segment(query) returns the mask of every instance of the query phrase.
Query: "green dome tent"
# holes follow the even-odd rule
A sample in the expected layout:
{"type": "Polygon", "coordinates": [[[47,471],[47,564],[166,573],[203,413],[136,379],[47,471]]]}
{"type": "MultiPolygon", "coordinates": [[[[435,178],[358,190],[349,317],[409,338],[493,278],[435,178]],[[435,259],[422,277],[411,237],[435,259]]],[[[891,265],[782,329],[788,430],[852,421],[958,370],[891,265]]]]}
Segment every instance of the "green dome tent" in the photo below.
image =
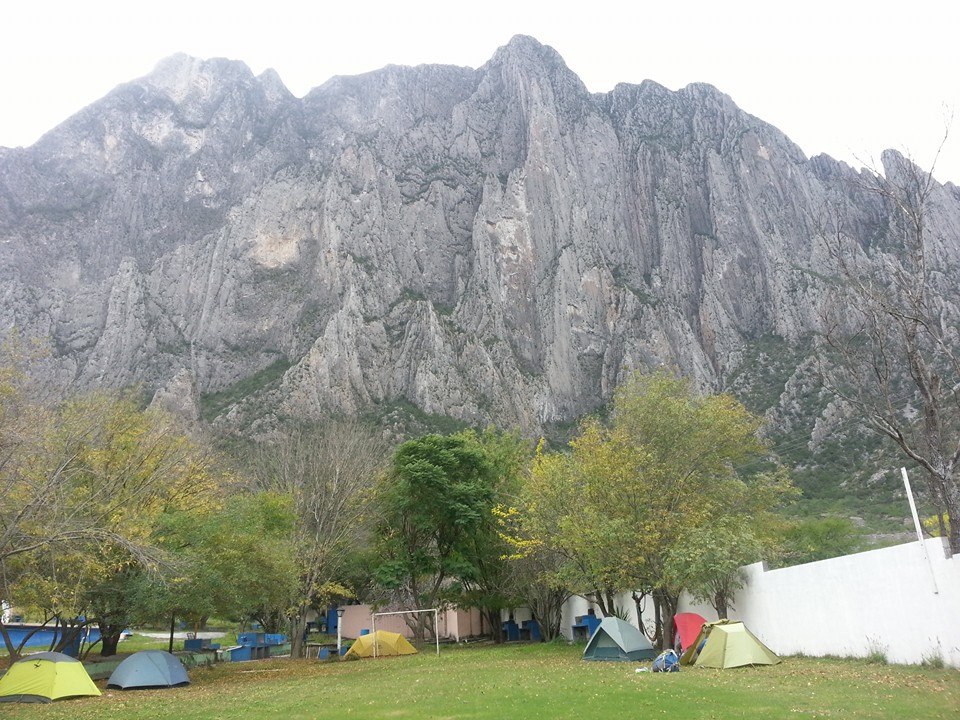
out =
{"type": "Polygon", "coordinates": [[[137,652],[123,660],[109,678],[108,686],[123,689],[174,687],[189,684],[190,680],[180,660],[170,653],[158,650],[150,650],[137,652]]]}
{"type": "Polygon", "coordinates": [[[781,659],[754,636],[741,621],[723,620],[704,624],[697,638],[681,657],[681,664],[725,669],[748,665],[771,665],[780,663],[781,659]]]}
{"type": "Polygon", "coordinates": [[[0,702],[44,703],[63,698],[82,696],[100,696],[101,692],[95,685],[80,661],[64,654],[55,652],[42,652],[28,655],[15,662],[0,680],[0,702]]]}
{"type": "Polygon", "coordinates": [[[636,661],[655,658],[656,653],[648,639],[634,626],[618,618],[608,617],[603,619],[591,637],[583,654],[583,660],[632,661],[636,661]]]}

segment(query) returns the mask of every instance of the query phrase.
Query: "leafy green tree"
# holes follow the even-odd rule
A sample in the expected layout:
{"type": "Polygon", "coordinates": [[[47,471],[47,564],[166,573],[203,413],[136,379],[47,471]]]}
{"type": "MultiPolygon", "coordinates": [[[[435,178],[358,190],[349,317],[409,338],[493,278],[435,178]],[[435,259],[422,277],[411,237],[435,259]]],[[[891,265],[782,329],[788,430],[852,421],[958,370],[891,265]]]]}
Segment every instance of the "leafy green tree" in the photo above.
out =
{"type": "Polygon", "coordinates": [[[466,431],[456,435],[482,451],[489,465],[492,497],[490,509],[484,511],[481,522],[471,534],[465,550],[468,569],[458,578],[462,591],[458,603],[464,607],[476,607],[480,609],[493,633],[496,643],[502,639],[498,631],[502,610],[517,605],[512,582],[512,571],[508,557],[513,550],[502,534],[499,521],[493,512],[493,508],[510,502],[515,498],[531,460],[531,445],[515,432],[501,432],[490,427],[482,432],[466,431]]]}
{"type": "Polygon", "coordinates": [[[620,590],[634,586],[644,574],[645,557],[636,551],[637,535],[646,522],[646,499],[649,493],[649,476],[645,471],[649,457],[622,429],[608,428],[591,418],[584,422],[568,453],[548,453],[538,449],[529,479],[521,495],[519,537],[529,539],[563,559],[549,585],[567,587],[597,603],[604,615],[623,615],[623,609],[616,606],[615,597],[620,590]]]}
{"type": "Polygon", "coordinates": [[[240,619],[259,615],[284,614],[297,605],[299,582],[293,539],[295,521],[290,498],[272,493],[230,496],[221,507],[171,513],[164,518],[161,531],[163,546],[173,560],[164,574],[137,573],[134,583],[124,584],[130,594],[121,594],[123,607],[128,614],[127,623],[147,617],[161,619],[176,616],[198,624],[210,616],[240,619]]]}
{"type": "Polygon", "coordinates": [[[744,583],[743,566],[763,559],[765,551],[770,547],[745,517],[724,517],[694,532],[686,533],[668,548],[665,555],[665,571],[670,586],[683,588],[689,592],[695,600],[709,602],[720,618],[727,618],[735,593],[744,583]]]}
{"type": "Polygon", "coordinates": [[[665,649],[671,641],[664,629],[671,626],[682,587],[668,566],[671,547],[690,533],[708,532],[725,518],[748,518],[756,524],[794,492],[785,473],[775,473],[741,477],[735,469],[766,450],[758,435],[762,423],[729,394],[702,395],[694,391],[689,382],[665,372],[648,375],[636,375],[615,392],[613,424],[625,430],[651,456],[647,469],[653,482],[646,516],[649,522],[643,535],[638,538],[638,546],[645,559],[646,581],[655,603],[655,638],[665,649]]]}
{"type": "Polygon", "coordinates": [[[542,640],[549,642],[560,635],[563,605],[572,594],[563,580],[565,560],[559,553],[548,547],[541,541],[527,535],[518,508],[514,506],[498,506],[494,510],[500,529],[501,536],[509,551],[506,556],[507,596],[516,599],[516,603],[530,609],[534,619],[539,623],[542,640]]]}
{"type": "MultiPolygon", "coordinates": [[[[394,455],[392,469],[381,488],[379,503],[382,520],[378,528],[378,547],[383,560],[377,570],[378,581],[391,591],[393,601],[401,607],[416,608],[438,607],[451,599],[449,581],[480,578],[482,571],[478,564],[482,546],[488,542],[495,495],[495,469],[477,440],[462,436],[427,435],[402,444],[394,455]]],[[[417,622],[415,630],[422,635],[424,628],[417,622]]]]}
{"type": "MultiPolygon", "coordinates": [[[[792,491],[788,479],[781,473],[740,477],[734,468],[765,451],[756,434],[761,423],[729,395],[698,395],[686,381],[664,372],[634,376],[615,393],[610,423],[605,425],[594,419],[584,422],[568,453],[542,453],[536,458],[521,510],[527,534],[566,559],[560,575],[561,583],[597,602],[605,616],[624,613],[614,603],[616,592],[634,588],[638,608],[648,594],[654,599],[655,617],[653,640],[664,645],[670,644],[663,629],[671,625],[680,593],[691,579],[678,571],[679,544],[692,534],[711,532],[718,522],[752,517],[759,522],[792,491]]],[[[733,535],[714,532],[711,541],[716,545],[735,542],[733,535]]],[[[733,556],[735,548],[726,546],[725,553],[733,556]]]]}
{"type": "Polygon", "coordinates": [[[795,521],[787,525],[782,532],[782,548],[779,563],[790,565],[811,562],[851,554],[859,549],[861,541],[860,532],[852,522],[845,518],[811,518],[795,521]]]}

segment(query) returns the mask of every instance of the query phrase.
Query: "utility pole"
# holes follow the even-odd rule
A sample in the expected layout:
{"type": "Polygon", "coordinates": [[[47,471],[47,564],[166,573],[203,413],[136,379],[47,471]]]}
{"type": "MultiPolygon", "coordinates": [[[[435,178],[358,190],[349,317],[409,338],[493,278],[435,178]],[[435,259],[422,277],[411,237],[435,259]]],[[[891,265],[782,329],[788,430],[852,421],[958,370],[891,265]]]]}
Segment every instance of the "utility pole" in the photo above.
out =
{"type": "Polygon", "coordinates": [[[938,586],[934,572],[932,562],[927,551],[922,532],[922,527],[920,522],[906,468],[902,467],[901,472],[918,539],[929,569],[931,578],[933,584],[934,594],[939,594],[938,586]]]}

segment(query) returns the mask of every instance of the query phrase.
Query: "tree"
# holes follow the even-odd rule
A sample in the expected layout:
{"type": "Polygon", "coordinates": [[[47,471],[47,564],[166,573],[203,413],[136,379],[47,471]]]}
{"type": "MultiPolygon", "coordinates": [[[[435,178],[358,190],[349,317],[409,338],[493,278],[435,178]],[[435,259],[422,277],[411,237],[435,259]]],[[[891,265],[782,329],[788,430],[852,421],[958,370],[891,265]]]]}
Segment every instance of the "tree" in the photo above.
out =
{"type": "Polygon", "coordinates": [[[538,447],[529,480],[521,495],[518,541],[527,538],[537,544],[538,553],[547,550],[563,559],[548,584],[557,587],[567,587],[597,603],[604,615],[624,615],[624,609],[616,605],[617,592],[635,586],[646,573],[645,556],[636,549],[645,539],[645,530],[652,527],[648,512],[648,500],[652,491],[647,465],[650,457],[622,428],[607,428],[593,418],[583,422],[579,434],[571,441],[569,453],[549,453],[538,447]]]}
{"type": "Polygon", "coordinates": [[[0,562],[56,544],[86,542],[114,545],[146,561],[150,548],[141,540],[146,529],[137,520],[173,502],[196,502],[209,490],[207,454],[178,430],[172,419],[159,411],[140,411],[133,396],[95,393],[71,399],[52,411],[35,410],[36,434],[21,444],[16,461],[7,464],[0,490],[0,562]]]}
{"type": "MultiPolygon", "coordinates": [[[[654,638],[666,650],[671,640],[665,630],[671,626],[683,585],[669,568],[670,550],[688,534],[707,532],[723,519],[750,518],[752,522],[762,522],[767,514],[793,492],[788,476],[781,472],[741,476],[736,468],[766,451],[758,435],[763,421],[750,414],[731,394],[701,395],[695,392],[689,382],[664,372],[648,375],[637,374],[617,390],[614,401],[614,424],[625,430],[649,455],[648,471],[652,478],[653,488],[649,497],[648,517],[652,518],[648,542],[639,545],[645,557],[646,578],[655,606],[654,638]]],[[[714,541],[734,541],[734,537],[715,534],[714,541]]]]}
{"type": "Polygon", "coordinates": [[[563,604],[572,596],[563,579],[564,558],[541,541],[527,535],[519,509],[515,506],[496,506],[494,513],[500,528],[500,535],[510,552],[506,555],[507,595],[530,609],[533,617],[539,623],[542,639],[548,642],[560,636],[563,604]]]}
{"type": "Polygon", "coordinates": [[[768,547],[751,527],[746,517],[725,517],[680,537],[666,552],[665,565],[670,585],[686,589],[695,600],[709,602],[721,619],[727,618],[736,591],[742,587],[744,582],[743,566],[761,560],[768,547]]]}
{"type": "MultiPolygon", "coordinates": [[[[879,206],[875,216],[859,223],[847,222],[839,211],[823,231],[837,274],[832,297],[826,304],[821,368],[826,383],[856,410],[869,428],[892,441],[899,451],[922,469],[929,496],[941,515],[960,516],[960,362],[956,299],[958,242],[954,191],[937,183],[932,174],[898,153],[887,151],[882,155],[883,171],[866,170],[852,190],[872,197],[879,206]]],[[[952,553],[960,553],[960,526],[950,527],[949,540],[952,553]]]]}
{"type": "MultiPolygon", "coordinates": [[[[382,559],[377,571],[379,582],[391,591],[395,604],[412,609],[440,607],[452,598],[449,581],[480,577],[481,570],[478,566],[478,544],[487,542],[494,501],[494,468],[477,442],[462,436],[427,435],[402,444],[395,453],[391,472],[386,476],[379,495],[380,523],[378,527],[378,546],[382,559]]],[[[413,628],[419,637],[432,630],[416,622],[413,628]]]]}
{"type": "Polygon", "coordinates": [[[785,564],[800,564],[847,555],[857,551],[861,543],[861,534],[857,527],[847,518],[809,518],[790,522],[782,530],[781,547],[778,561],[785,564]]]}
{"type": "MultiPolygon", "coordinates": [[[[171,506],[201,504],[216,484],[206,451],[178,431],[171,418],[159,411],[141,411],[133,395],[101,393],[78,396],[50,408],[33,402],[23,394],[6,392],[4,414],[13,407],[19,417],[30,417],[32,425],[21,424],[15,452],[5,458],[0,479],[0,567],[3,571],[5,597],[12,599],[43,582],[52,582],[42,608],[66,623],[83,609],[84,591],[131,565],[156,567],[164,558],[151,537],[153,518],[171,506]],[[16,585],[9,581],[15,567],[21,576],[16,585]],[[71,577],[68,592],[63,578],[71,577]]],[[[0,623],[0,635],[9,640],[0,623]]]]}
{"type": "MultiPolygon", "coordinates": [[[[638,612],[647,595],[653,597],[655,614],[652,639],[666,647],[670,639],[666,637],[680,594],[687,584],[703,580],[679,571],[679,544],[692,535],[710,532],[722,520],[743,525],[745,517],[760,522],[792,489],[783,472],[740,477],[735,468],[765,450],[757,435],[761,423],[729,395],[698,395],[688,382],[663,371],[649,375],[635,375],[615,392],[611,422],[605,425],[592,418],[584,422],[568,453],[539,453],[519,509],[526,534],[566,559],[559,575],[565,585],[595,601],[606,616],[624,614],[614,603],[618,591],[633,590],[638,612]]],[[[718,553],[733,557],[736,535],[715,531],[709,536],[718,553]]]]}
{"type": "Polygon", "coordinates": [[[368,511],[374,487],[384,468],[389,446],[374,429],[355,421],[331,421],[321,426],[288,431],[272,442],[260,445],[255,463],[255,485],[259,489],[290,497],[294,517],[293,544],[299,577],[299,599],[294,608],[291,632],[293,657],[301,657],[309,610],[336,597],[348,595],[349,591],[340,580],[352,549],[367,542],[371,524],[368,511]]]}
{"type": "Polygon", "coordinates": [[[491,427],[482,432],[466,431],[457,435],[483,454],[490,467],[489,479],[492,496],[489,508],[484,510],[479,524],[471,534],[464,551],[467,569],[459,576],[462,591],[458,602],[462,607],[479,607],[493,633],[495,643],[502,639],[499,629],[502,610],[516,605],[509,558],[512,549],[502,533],[494,508],[512,502],[519,490],[523,475],[527,472],[531,454],[530,444],[515,432],[499,432],[491,427]]]}
{"type": "Polygon", "coordinates": [[[149,620],[166,620],[174,616],[189,620],[199,626],[205,617],[215,616],[239,620],[262,615],[284,614],[298,603],[299,578],[293,543],[294,519],[290,498],[268,492],[231,495],[219,507],[180,510],[166,514],[159,523],[158,534],[170,560],[162,573],[147,573],[136,567],[128,571],[122,583],[94,588],[92,607],[98,608],[97,617],[110,617],[114,626],[149,620]]]}

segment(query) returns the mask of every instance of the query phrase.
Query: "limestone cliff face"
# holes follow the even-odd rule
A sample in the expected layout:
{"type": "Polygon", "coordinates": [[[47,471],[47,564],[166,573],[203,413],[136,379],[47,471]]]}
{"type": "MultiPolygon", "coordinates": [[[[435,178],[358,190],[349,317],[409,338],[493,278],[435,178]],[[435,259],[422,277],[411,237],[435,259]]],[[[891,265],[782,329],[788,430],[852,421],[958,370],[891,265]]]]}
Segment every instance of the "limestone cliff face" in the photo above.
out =
{"type": "MultiPolygon", "coordinates": [[[[393,67],[358,77],[337,77],[297,100],[271,71],[256,78],[242,63],[174,56],[148,77],[123,85],[25,149],[0,150],[0,330],[50,339],[53,351],[45,373],[80,387],[140,383],[170,400],[171,388],[229,399],[214,412],[220,423],[245,423],[266,412],[306,416],[363,412],[404,399],[429,413],[536,428],[570,419],[598,406],[631,368],[677,365],[704,386],[723,388],[752,340],[774,335],[791,345],[817,329],[826,258],[817,234],[822,216],[842,199],[847,226],[864,235],[884,222],[886,208],[873,195],[851,193],[855,171],[824,156],[810,160],[779,131],[739,110],[729,97],[704,84],[672,92],[651,82],[591,95],[553,49],[517,36],[480,69],[437,66],[393,67]]],[[[960,227],[960,192],[949,184],[938,191],[934,222],[947,230],[960,227]]],[[[955,235],[941,250],[954,258],[959,252],[955,235]]]]}

